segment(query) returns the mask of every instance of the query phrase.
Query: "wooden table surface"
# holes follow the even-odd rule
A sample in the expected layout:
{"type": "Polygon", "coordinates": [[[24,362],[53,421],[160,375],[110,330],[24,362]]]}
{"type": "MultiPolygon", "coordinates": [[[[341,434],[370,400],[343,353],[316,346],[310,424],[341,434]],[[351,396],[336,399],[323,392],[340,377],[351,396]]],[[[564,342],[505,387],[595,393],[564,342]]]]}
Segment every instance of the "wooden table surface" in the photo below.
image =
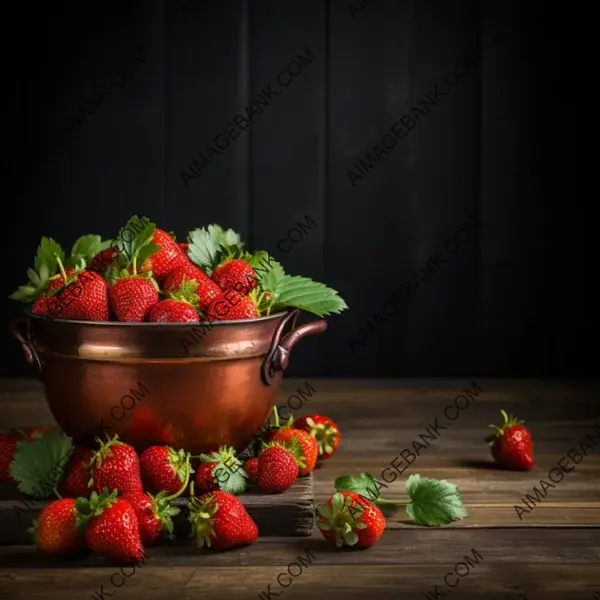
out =
{"type": "MultiPolygon", "coordinates": [[[[465,520],[444,528],[424,528],[408,524],[402,507],[389,515],[387,529],[377,546],[365,551],[330,549],[318,531],[308,538],[263,538],[250,547],[219,554],[201,554],[185,542],[149,549],[147,562],[136,569],[123,569],[98,557],[65,561],[50,560],[27,546],[0,546],[0,598],[15,599],[127,598],[149,600],[207,598],[235,600],[250,598],[297,600],[356,599],[372,596],[380,599],[453,598],[599,600],[600,594],[600,387],[599,383],[520,380],[439,380],[309,380],[312,390],[297,415],[319,412],[331,416],[341,427],[343,439],[339,452],[315,476],[316,501],[326,499],[333,489],[333,480],[340,475],[368,472],[379,479],[392,460],[402,470],[401,458],[394,459],[430,426],[437,427],[438,435],[381,495],[406,501],[405,480],[412,473],[447,479],[459,487],[470,516],[465,520]],[[534,436],[536,465],[532,472],[508,472],[493,468],[484,438],[489,423],[498,423],[501,407],[526,420],[534,436]],[[450,422],[443,412],[461,394],[470,401],[458,400],[461,412],[449,410],[450,422]],[[530,493],[529,512],[516,513],[515,505],[526,507],[523,497],[530,493]],[[555,470],[551,480],[549,471],[562,462],[563,471],[555,470]],[[541,487],[540,478],[551,484],[555,487],[541,487]],[[533,486],[541,490],[537,502],[533,486]]],[[[32,424],[54,424],[38,383],[27,380],[4,380],[0,386],[0,424],[4,427],[32,424]]],[[[287,380],[279,396],[282,405],[297,388],[306,389],[305,380],[287,380]]]]}

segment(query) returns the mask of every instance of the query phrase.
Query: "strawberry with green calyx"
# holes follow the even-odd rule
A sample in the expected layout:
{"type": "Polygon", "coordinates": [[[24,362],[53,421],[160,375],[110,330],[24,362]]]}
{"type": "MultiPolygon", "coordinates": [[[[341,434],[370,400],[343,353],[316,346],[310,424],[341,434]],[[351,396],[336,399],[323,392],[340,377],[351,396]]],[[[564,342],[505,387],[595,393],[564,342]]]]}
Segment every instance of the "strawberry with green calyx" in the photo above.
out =
{"type": "Polygon", "coordinates": [[[198,313],[192,304],[185,300],[176,298],[167,298],[158,302],[151,310],[148,317],[148,322],[163,322],[167,323],[184,322],[199,322],[200,319],[198,313]]]}
{"type": "Polygon", "coordinates": [[[244,493],[247,488],[247,475],[243,468],[243,463],[240,461],[234,448],[226,446],[222,446],[215,452],[208,454],[201,454],[199,457],[202,462],[196,470],[195,482],[204,491],[209,491],[217,489],[237,495],[244,493]]]}
{"type": "Polygon", "coordinates": [[[188,503],[189,513],[189,521],[191,526],[190,537],[196,539],[197,547],[221,551],[252,544],[258,539],[258,527],[237,497],[227,492],[218,491],[195,498],[192,483],[192,500],[188,503]]]}
{"type": "Polygon", "coordinates": [[[319,460],[325,460],[331,457],[335,452],[339,446],[341,437],[339,428],[333,420],[328,417],[316,414],[312,414],[297,419],[294,423],[294,427],[308,432],[317,441],[319,456],[319,460]]]}
{"type": "Polygon", "coordinates": [[[500,410],[503,419],[503,423],[500,427],[493,425],[489,425],[495,431],[486,439],[491,447],[492,454],[494,458],[500,466],[506,469],[523,470],[527,471],[532,469],[534,465],[533,448],[533,443],[531,433],[524,425],[524,421],[516,419],[513,415],[508,415],[505,410],[500,410]]]}
{"type": "Polygon", "coordinates": [[[288,447],[296,459],[298,464],[299,471],[298,476],[306,476],[313,471],[317,461],[318,455],[318,446],[316,441],[308,432],[289,426],[280,429],[271,435],[271,441],[282,443],[288,447]]]}
{"type": "Polygon", "coordinates": [[[162,288],[165,293],[184,294],[195,305],[197,305],[199,310],[204,311],[208,309],[212,302],[223,296],[222,292],[218,285],[199,268],[188,260],[187,263],[175,269],[169,273],[162,283],[162,288]],[[195,303],[192,299],[191,296],[195,297],[195,303]]]}
{"type": "Polygon", "coordinates": [[[139,272],[152,272],[155,278],[160,281],[177,268],[189,263],[189,259],[171,236],[166,232],[160,229],[155,228],[151,240],[152,245],[156,246],[158,250],[144,257],[139,263],[139,272]]]}
{"type": "Polygon", "coordinates": [[[140,536],[138,519],[135,511],[130,502],[123,498],[117,497],[117,489],[110,492],[106,489],[102,493],[92,492],[89,499],[77,498],[75,504],[77,515],[77,528],[84,532],[87,547],[92,551],[122,563],[129,564],[142,560],[144,556],[144,549],[140,536]]]}
{"type": "Polygon", "coordinates": [[[190,476],[190,469],[186,468],[184,480],[177,491],[171,494],[164,489],[155,495],[141,490],[134,490],[122,496],[129,501],[135,510],[138,520],[141,540],[144,545],[154,544],[163,539],[174,539],[174,528],[172,517],[177,515],[181,512],[179,508],[172,506],[171,501],[180,496],[188,487],[190,476]]]}
{"type": "Polygon", "coordinates": [[[235,291],[242,296],[246,295],[251,291],[257,287],[258,281],[256,273],[247,261],[242,258],[236,258],[236,256],[251,256],[237,247],[224,249],[222,260],[214,269],[211,277],[223,292],[231,291],[235,291]]]}
{"type": "Polygon", "coordinates": [[[139,223],[138,217],[132,217],[119,234],[117,243],[119,272],[114,268],[110,269],[107,275],[109,282],[109,293],[112,309],[118,321],[123,322],[142,322],[147,318],[151,310],[159,302],[159,287],[152,275],[151,270],[140,274],[137,269],[147,258],[158,252],[159,246],[151,243],[154,230],[154,223],[147,223],[141,231],[133,227],[132,223],[139,223]],[[130,234],[123,236],[126,231],[130,234]]]}
{"type": "Polygon", "coordinates": [[[55,256],[61,276],[62,285],[53,289],[51,284],[47,295],[51,299],[48,304],[48,314],[56,318],[98,321],[108,321],[110,316],[108,296],[108,287],[106,282],[99,274],[92,271],[75,269],[70,273],[65,269],[59,256],[55,256]]]}
{"type": "MultiPolygon", "coordinates": [[[[406,507],[406,513],[416,525],[441,526],[467,517],[468,513],[464,507],[457,487],[447,481],[424,477],[413,473],[406,482],[406,488],[410,501],[406,507]]],[[[355,476],[342,476],[337,478],[334,483],[335,489],[339,492],[352,492],[377,505],[399,506],[403,502],[388,500],[380,497],[380,491],[381,487],[388,487],[386,483],[382,483],[375,479],[369,473],[362,473],[355,476]]]]}
{"type": "Polygon", "coordinates": [[[290,488],[297,479],[299,471],[297,455],[298,456],[299,449],[297,447],[295,455],[290,447],[294,444],[285,444],[277,442],[270,442],[265,445],[258,458],[258,464],[256,480],[260,488],[263,492],[268,494],[281,493],[290,488]]]}
{"type": "Polygon", "coordinates": [[[31,528],[27,530],[31,535],[37,549],[49,555],[56,556],[66,556],[86,548],[83,532],[77,528],[77,512],[75,507],[76,501],[72,498],[65,498],[54,501],[45,507],[33,522],[31,528]]]}
{"type": "Polygon", "coordinates": [[[8,297],[11,299],[16,300],[29,304],[34,303],[47,289],[50,283],[51,278],[58,273],[58,263],[56,259],[57,255],[61,260],[65,260],[65,254],[60,245],[53,238],[42,237],[41,241],[34,260],[34,267],[27,270],[28,283],[20,287],[8,297]]]}
{"type": "Polygon", "coordinates": [[[16,482],[20,491],[30,496],[40,499],[46,499],[53,494],[59,498],[58,486],[64,478],[68,463],[74,451],[74,446],[71,438],[58,429],[53,429],[30,441],[25,439],[17,442],[17,446],[10,469],[10,474],[16,482]]]}
{"type": "Polygon", "coordinates": [[[188,254],[193,263],[202,269],[207,275],[211,275],[215,267],[219,264],[224,253],[234,248],[243,249],[244,245],[239,234],[231,229],[225,230],[219,225],[213,224],[207,227],[199,228],[192,231],[188,234],[188,239],[189,245],[188,254]]]}
{"type": "Polygon", "coordinates": [[[386,523],[384,516],[377,506],[355,492],[344,491],[335,493],[328,501],[317,506],[316,510],[317,516],[317,526],[325,538],[339,548],[343,546],[354,548],[367,548],[373,546],[384,532],[386,523]]]}
{"type": "Polygon", "coordinates": [[[105,489],[116,490],[120,494],[125,494],[132,491],[143,490],[141,478],[139,458],[135,450],[131,445],[121,442],[118,435],[111,438],[107,436],[107,441],[95,438],[100,446],[94,454],[90,462],[92,476],[88,485],[99,493],[105,489]]]}
{"type": "Polygon", "coordinates": [[[150,446],[140,456],[140,469],[144,488],[153,493],[164,491],[170,494],[178,494],[182,482],[189,481],[190,473],[194,472],[190,463],[191,455],[182,449],[176,450],[168,446],[150,446]]]}

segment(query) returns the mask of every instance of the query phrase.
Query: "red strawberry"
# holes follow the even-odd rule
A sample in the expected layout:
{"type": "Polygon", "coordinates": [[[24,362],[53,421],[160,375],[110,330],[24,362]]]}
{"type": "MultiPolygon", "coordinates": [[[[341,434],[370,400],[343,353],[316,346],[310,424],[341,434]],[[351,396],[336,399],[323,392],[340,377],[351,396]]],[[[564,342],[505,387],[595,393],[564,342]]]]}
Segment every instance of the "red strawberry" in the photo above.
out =
{"type": "Polygon", "coordinates": [[[42,293],[38,298],[33,304],[31,309],[32,313],[36,315],[45,316],[49,315],[48,307],[50,302],[52,298],[42,293]]]}
{"type": "Polygon", "coordinates": [[[76,499],[76,505],[78,516],[78,527],[85,528],[85,541],[89,549],[104,556],[123,563],[132,563],[141,560],[144,555],[144,549],[140,536],[138,519],[135,511],[130,502],[123,498],[117,498],[116,490],[111,493],[105,492],[99,495],[93,491],[89,500],[82,498],[76,499]]]}
{"type": "Polygon", "coordinates": [[[59,556],[65,556],[85,548],[84,533],[76,528],[77,516],[75,498],[64,498],[52,502],[44,508],[33,522],[32,527],[28,530],[32,535],[35,544],[38,549],[50,555],[59,556]]]}
{"type": "MultiPolygon", "coordinates": [[[[110,317],[108,297],[108,287],[106,282],[99,274],[92,271],[85,270],[73,273],[70,277],[64,278],[66,282],[63,286],[54,290],[51,299],[48,303],[47,308],[48,314],[55,318],[100,321],[108,321],[110,317]]],[[[59,260],[59,265],[62,270],[62,265],[59,260]]]]}
{"type": "Polygon", "coordinates": [[[270,441],[279,442],[287,446],[288,444],[290,450],[298,462],[299,470],[298,476],[305,476],[311,473],[314,469],[318,456],[318,446],[316,441],[308,432],[292,427],[284,427],[271,434],[270,441]],[[289,445],[291,441],[293,445],[289,445]]]}
{"type": "Polygon", "coordinates": [[[154,493],[165,491],[169,494],[177,494],[184,482],[189,481],[189,477],[193,470],[190,464],[190,455],[182,450],[176,451],[172,448],[167,446],[153,446],[146,449],[140,456],[140,469],[144,488],[154,493]]]}
{"type": "Polygon", "coordinates": [[[534,465],[532,436],[528,429],[523,426],[524,421],[518,420],[512,415],[509,416],[503,409],[501,411],[504,421],[501,427],[490,425],[495,430],[488,440],[492,447],[492,454],[495,460],[505,469],[522,470],[531,470],[534,465]]]}
{"type": "Polygon", "coordinates": [[[259,459],[255,457],[249,459],[244,463],[243,468],[247,474],[249,479],[252,483],[258,483],[259,459]]]}
{"type": "Polygon", "coordinates": [[[231,494],[222,491],[198,498],[193,498],[188,505],[190,510],[189,515],[189,520],[191,524],[191,537],[195,537],[198,547],[206,547],[215,550],[225,550],[254,543],[258,538],[258,527],[239,500],[231,494]]]}
{"type": "Polygon", "coordinates": [[[294,427],[308,432],[317,441],[319,455],[319,459],[325,460],[331,457],[339,447],[341,436],[339,428],[333,420],[328,417],[316,414],[312,414],[298,419],[294,422],[294,427]]]}
{"type": "Polygon", "coordinates": [[[145,320],[154,306],[159,302],[159,298],[157,285],[151,278],[135,276],[124,277],[114,282],[109,290],[111,304],[118,321],[123,322],[141,322],[145,320]]]}
{"type": "Polygon", "coordinates": [[[118,493],[123,495],[131,491],[142,490],[139,459],[137,453],[133,447],[118,440],[118,434],[104,442],[97,439],[101,446],[94,454],[91,462],[92,476],[91,483],[95,491],[99,493],[106,488],[111,492],[116,489],[118,493]]]}
{"type": "Polygon", "coordinates": [[[91,488],[89,488],[90,472],[89,465],[94,453],[91,449],[81,446],[76,446],[74,451],[69,460],[66,467],[66,474],[58,489],[59,493],[64,497],[76,498],[79,497],[87,497],[91,492],[91,488]]]}
{"type": "Polygon", "coordinates": [[[89,270],[99,273],[102,273],[112,265],[114,260],[117,255],[117,250],[113,247],[103,250],[94,256],[88,267],[89,270]]]}
{"type": "Polygon", "coordinates": [[[317,526],[325,538],[334,543],[337,547],[346,546],[358,548],[366,548],[374,545],[381,536],[385,528],[385,518],[379,508],[370,501],[354,492],[343,491],[335,494],[325,503],[320,504],[317,508],[317,526]]]}
{"type": "Polygon", "coordinates": [[[255,300],[249,296],[240,296],[235,292],[231,292],[224,296],[216,299],[208,308],[206,312],[208,316],[216,320],[237,320],[255,318],[259,316],[259,312],[257,308],[255,300]]]}
{"type": "Polygon", "coordinates": [[[257,287],[258,279],[255,272],[247,262],[241,259],[229,258],[216,267],[212,274],[212,278],[224,292],[235,291],[241,295],[246,295],[253,289],[257,287]]]}
{"type": "Polygon", "coordinates": [[[165,277],[176,268],[190,262],[187,257],[174,239],[166,231],[156,228],[152,237],[151,243],[160,246],[160,249],[147,258],[139,270],[140,274],[151,271],[154,278],[159,280],[165,277]]]}
{"type": "Polygon", "coordinates": [[[16,482],[10,473],[10,469],[14,456],[16,450],[17,442],[23,440],[23,436],[15,432],[0,432],[0,483],[16,483],[16,482]]]}
{"type": "Polygon", "coordinates": [[[290,488],[296,480],[298,476],[298,465],[293,455],[285,448],[278,444],[274,443],[273,445],[268,445],[260,454],[258,460],[258,478],[257,482],[262,491],[266,493],[280,493],[290,488]]]}
{"type": "Polygon", "coordinates": [[[31,426],[23,427],[18,429],[18,433],[21,433],[27,440],[32,441],[40,437],[47,432],[53,429],[52,427],[48,426],[31,426]]]}
{"type": "Polygon", "coordinates": [[[196,485],[201,491],[206,492],[214,491],[215,489],[219,489],[219,485],[215,476],[214,471],[218,464],[217,462],[202,462],[196,469],[195,481],[196,485]]]}
{"type": "Polygon", "coordinates": [[[171,294],[179,294],[184,293],[187,295],[192,294],[195,296],[198,307],[201,311],[206,311],[211,303],[215,300],[222,297],[222,292],[218,285],[213,281],[198,267],[190,261],[186,259],[186,263],[174,270],[167,276],[162,285],[164,291],[171,294]]]}
{"type": "Polygon", "coordinates": [[[173,535],[174,527],[172,517],[180,513],[180,509],[172,506],[166,492],[161,492],[155,496],[149,493],[138,490],[127,494],[123,497],[131,504],[135,511],[138,522],[141,541],[145,545],[152,545],[157,543],[163,539],[173,539],[173,535]]]}
{"type": "Polygon", "coordinates": [[[192,305],[187,301],[168,298],[158,302],[151,310],[148,319],[149,322],[199,322],[199,315],[192,305]]]}

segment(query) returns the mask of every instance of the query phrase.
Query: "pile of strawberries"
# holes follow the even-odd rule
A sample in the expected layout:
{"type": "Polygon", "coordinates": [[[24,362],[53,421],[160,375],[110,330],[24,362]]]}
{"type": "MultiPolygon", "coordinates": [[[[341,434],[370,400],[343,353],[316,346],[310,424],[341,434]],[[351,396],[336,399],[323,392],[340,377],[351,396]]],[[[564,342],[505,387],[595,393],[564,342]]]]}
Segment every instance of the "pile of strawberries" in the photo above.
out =
{"type": "Polygon", "coordinates": [[[275,423],[264,426],[247,450],[247,459],[229,446],[194,457],[189,453],[166,446],[151,446],[138,456],[134,448],[115,437],[99,442],[95,449],[73,445],[72,440],[58,429],[37,427],[0,434],[0,483],[16,483],[23,492],[45,499],[53,493],[59,497],[41,511],[30,530],[38,549],[50,555],[65,556],[86,549],[123,563],[136,563],[144,558],[144,548],[174,537],[173,517],[181,512],[172,501],[189,492],[188,510],[189,536],[196,539],[198,547],[223,550],[251,544],[259,537],[258,527],[239,498],[251,486],[267,494],[281,493],[291,487],[297,478],[311,474],[317,463],[329,459],[341,443],[339,429],[332,420],[321,415],[312,415],[280,424],[275,408],[275,423]],[[55,457],[46,476],[38,471],[36,480],[32,481],[32,469],[51,455],[55,457]]]}
{"type": "MultiPolygon", "coordinates": [[[[290,298],[290,285],[314,290],[321,295],[313,308],[318,314],[327,314],[348,308],[335,291],[309,279],[286,275],[279,263],[270,260],[267,251],[247,252],[239,234],[216,225],[195,229],[188,233],[187,242],[178,244],[174,234],[158,228],[146,217],[133,216],[121,229],[115,239],[102,240],[101,236],[93,234],[80,236],[68,255],[54,239],[43,236],[32,268],[27,270],[28,281],[9,297],[28,304],[33,314],[60,319],[71,319],[91,321],[150,322],[189,322],[248,319],[270,314],[271,309],[294,305],[283,300],[277,307],[274,289],[282,281],[290,298]],[[262,281],[255,270],[260,264],[263,274],[274,266],[273,273],[262,281]]],[[[311,304],[305,302],[300,308],[311,311],[311,304]]]]}

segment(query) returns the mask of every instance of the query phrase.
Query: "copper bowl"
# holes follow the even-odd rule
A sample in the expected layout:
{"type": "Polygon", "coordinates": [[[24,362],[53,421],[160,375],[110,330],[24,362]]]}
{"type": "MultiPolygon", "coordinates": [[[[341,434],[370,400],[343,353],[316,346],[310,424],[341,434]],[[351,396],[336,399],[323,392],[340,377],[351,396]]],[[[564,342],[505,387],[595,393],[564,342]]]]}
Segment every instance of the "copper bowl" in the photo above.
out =
{"type": "Polygon", "coordinates": [[[24,348],[27,361],[37,368],[51,412],[61,428],[79,443],[89,444],[96,436],[116,435],[140,451],[154,444],[167,444],[196,454],[213,450],[224,444],[240,449],[246,446],[267,418],[274,404],[291,349],[302,337],[326,331],[326,321],[321,319],[296,327],[298,309],[249,320],[213,322],[212,326],[171,323],[130,323],[60,320],[31,315],[13,322],[13,332],[24,348]]]}

